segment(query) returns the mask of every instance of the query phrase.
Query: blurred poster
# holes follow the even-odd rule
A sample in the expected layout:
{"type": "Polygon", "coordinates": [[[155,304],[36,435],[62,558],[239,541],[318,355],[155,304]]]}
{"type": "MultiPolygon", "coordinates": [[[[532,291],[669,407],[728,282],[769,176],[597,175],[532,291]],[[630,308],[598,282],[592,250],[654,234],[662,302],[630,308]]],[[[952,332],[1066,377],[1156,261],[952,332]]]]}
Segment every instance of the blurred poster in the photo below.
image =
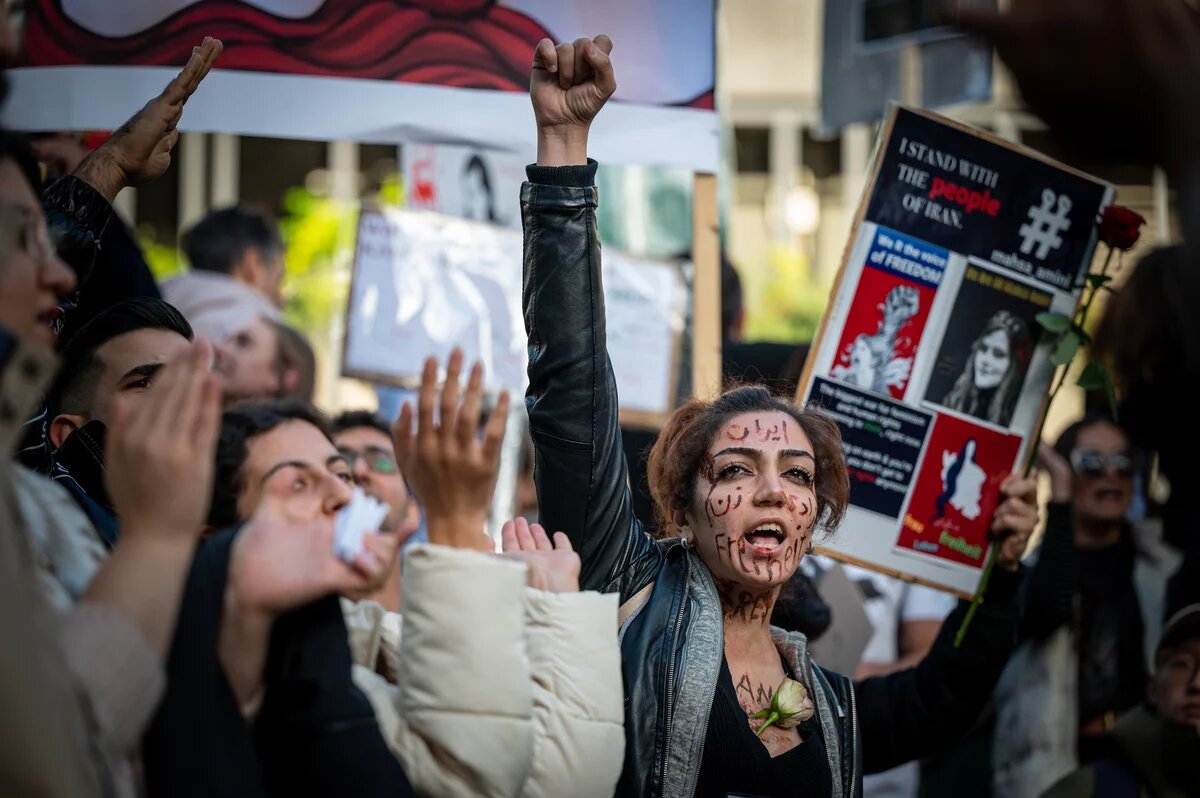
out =
{"type": "Polygon", "coordinates": [[[1074,313],[1096,242],[1095,219],[1113,197],[1113,187],[1032,152],[924,111],[895,107],[881,131],[869,187],[834,292],[800,386],[799,397],[830,412],[841,428],[851,480],[850,507],[841,532],[823,550],[835,558],[965,595],[974,594],[989,547],[987,532],[1003,480],[1021,463],[1042,410],[1054,370],[1048,346],[1041,343],[1035,316],[1042,312],[1074,313]]]}
{"type": "Polygon", "coordinates": [[[563,3],[556,0],[282,0],[32,0],[24,5],[24,67],[9,73],[14,87],[4,119],[36,130],[112,129],[158,92],[206,33],[226,43],[216,71],[192,100],[181,124],[187,129],[263,136],[380,142],[439,142],[531,152],[533,123],[527,92],[533,49],[542,37],[565,42],[606,32],[622,52],[616,104],[597,121],[591,143],[596,158],[609,162],[671,164],[714,173],[718,162],[717,120],[714,113],[715,3],[695,0],[608,0],[603,3],[563,3]]]}
{"type": "MultiPolygon", "coordinates": [[[[418,381],[424,359],[433,355],[443,362],[455,346],[462,348],[467,361],[482,361],[489,389],[507,388],[518,396],[525,390],[528,351],[521,306],[522,274],[522,239],[519,231],[427,212],[389,209],[361,213],[348,303],[342,375],[409,388],[418,381]]],[[[609,349],[624,414],[656,419],[669,411],[678,361],[678,349],[687,298],[680,267],[674,263],[630,258],[616,250],[606,250],[603,268],[609,349]]]]}
{"type": "Polygon", "coordinates": [[[521,226],[520,205],[515,201],[525,178],[525,159],[509,153],[460,146],[415,144],[403,147],[402,157],[408,207],[514,228],[521,226]]]}

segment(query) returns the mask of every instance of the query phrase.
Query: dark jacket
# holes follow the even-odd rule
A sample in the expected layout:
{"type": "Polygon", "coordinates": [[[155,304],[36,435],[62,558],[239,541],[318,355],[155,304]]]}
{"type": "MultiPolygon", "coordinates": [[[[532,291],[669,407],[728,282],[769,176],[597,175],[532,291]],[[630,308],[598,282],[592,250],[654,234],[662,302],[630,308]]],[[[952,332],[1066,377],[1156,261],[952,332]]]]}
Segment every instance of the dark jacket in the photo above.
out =
{"type": "MultiPolygon", "coordinates": [[[[522,192],[524,239],[524,313],[529,342],[529,387],[526,401],[535,453],[535,471],[542,524],[568,533],[582,560],[581,589],[618,592],[623,604],[647,588],[650,596],[622,626],[621,639],[626,697],[626,761],[617,793],[622,796],[685,798],[693,793],[723,649],[723,629],[719,602],[710,572],[690,549],[649,539],[633,512],[618,422],[617,388],[607,353],[593,163],[587,167],[531,168],[522,192]]],[[[1016,639],[1016,575],[998,572],[961,650],[951,641],[966,605],[961,603],[926,660],[913,670],[857,683],[811,664],[803,636],[775,631],[776,646],[814,696],[837,796],[861,796],[861,773],[880,771],[939,750],[967,730],[987,700],[1016,639]]]]}
{"type": "Polygon", "coordinates": [[[370,703],[351,681],[352,662],[339,598],[331,595],[279,617],[273,626],[264,677],[265,699],[252,726],[243,717],[219,659],[219,633],[229,566],[238,530],[228,530],[201,542],[189,573],[167,665],[167,691],[142,745],[147,794],[188,798],[276,796],[371,796],[404,798],[413,794],[401,766],[385,744],[370,703]]]}
{"type": "Polygon", "coordinates": [[[1200,795],[1200,737],[1191,726],[1168,723],[1145,708],[1139,707],[1126,714],[1108,734],[1115,756],[1084,767],[1067,776],[1044,793],[1043,798],[1182,798],[1200,795]]]}

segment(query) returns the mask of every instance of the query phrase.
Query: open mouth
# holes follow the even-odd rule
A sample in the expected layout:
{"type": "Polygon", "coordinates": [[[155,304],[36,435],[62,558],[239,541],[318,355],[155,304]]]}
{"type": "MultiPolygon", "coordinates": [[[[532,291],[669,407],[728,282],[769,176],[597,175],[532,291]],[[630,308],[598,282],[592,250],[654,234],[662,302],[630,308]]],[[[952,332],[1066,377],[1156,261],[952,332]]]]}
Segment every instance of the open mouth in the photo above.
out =
{"type": "Polygon", "coordinates": [[[1124,497],[1124,493],[1122,490],[1114,488],[1101,488],[1096,491],[1096,498],[1102,501],[1121,501],[1124,497]]]}
{"type": "Polygon", "coordinates": [[[785,535],[781,524],[769,522],[760,525],[745,535],[744,539],[749,547],[757,554],[763,556],[769,556],[780,550],[785,539],[785,535]]]}

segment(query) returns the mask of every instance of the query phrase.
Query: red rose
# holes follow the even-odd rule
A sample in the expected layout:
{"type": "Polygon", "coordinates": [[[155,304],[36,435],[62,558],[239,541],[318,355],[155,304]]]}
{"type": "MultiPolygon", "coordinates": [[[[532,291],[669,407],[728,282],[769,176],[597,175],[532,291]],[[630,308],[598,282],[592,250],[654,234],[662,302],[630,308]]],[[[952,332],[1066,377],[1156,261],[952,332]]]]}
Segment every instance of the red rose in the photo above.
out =
{"type": "Polygon", "coordinates": [[[1127,251],[1135,245],[1140,236],[1140,228],[1146,223],[1146,219],[1139,214],[1125,207],[1110,204],[1102,213],[1099,222],[1099,239],[1113,249],[1127,251]]]}

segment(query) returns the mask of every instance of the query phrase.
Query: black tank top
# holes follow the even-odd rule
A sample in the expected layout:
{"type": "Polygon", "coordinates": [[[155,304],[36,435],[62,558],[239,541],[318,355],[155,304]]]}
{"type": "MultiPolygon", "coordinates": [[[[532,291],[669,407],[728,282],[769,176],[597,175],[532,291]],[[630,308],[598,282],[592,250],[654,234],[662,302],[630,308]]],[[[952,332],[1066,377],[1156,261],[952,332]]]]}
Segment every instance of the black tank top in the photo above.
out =
{"type": "Polygon", "coordinates": [[[751,796],[755,798],[795,797],[820,798],[832,794],[832,776],[820,727],[816,716],[797,727],[804,742],[774,759],[751,729],[745,711],[740,706],[726,658],[722,655],[721,668],[705,738],[705,746],[695,798],[725,798],[729,796],[751,796]]]}

